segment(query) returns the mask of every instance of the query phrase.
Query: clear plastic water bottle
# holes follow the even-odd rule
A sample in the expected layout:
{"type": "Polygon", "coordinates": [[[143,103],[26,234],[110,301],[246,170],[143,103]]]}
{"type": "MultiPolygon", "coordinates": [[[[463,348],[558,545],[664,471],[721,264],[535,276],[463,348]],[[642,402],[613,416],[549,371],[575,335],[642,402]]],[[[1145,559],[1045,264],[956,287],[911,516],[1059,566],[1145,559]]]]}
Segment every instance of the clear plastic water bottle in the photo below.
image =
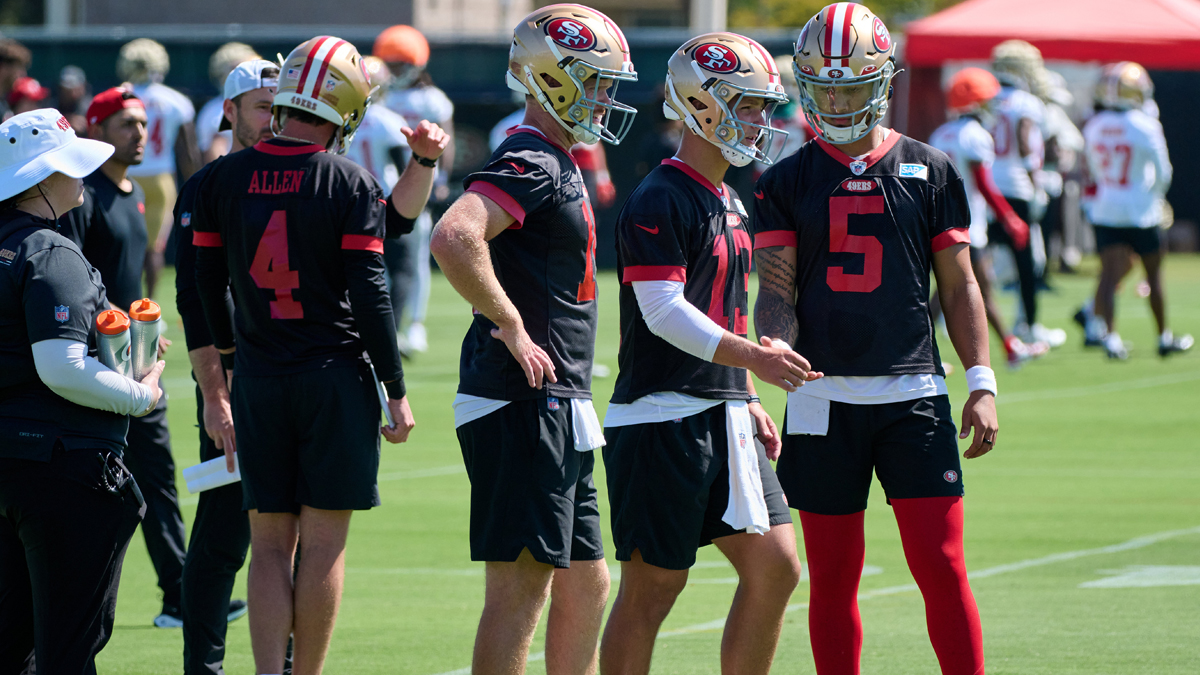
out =
{"type": "Polygon", "coordinates": [[[139,382],[151,371],[158,359],[158,341],[160,334],[160,326],[161,310],[158,304],[147,298],[133,302],[129,314],[131,325],[130,329],[132,378],[139,382]]]}
{"type": "Polygon", "coordinates": [[[99,314],[96,321],[98,334],[97,342],[98,360],[114,371],[126,377],[131,377],[131,350],[130,319],[125,313],[119,310],[106,310],[99,314]]]}

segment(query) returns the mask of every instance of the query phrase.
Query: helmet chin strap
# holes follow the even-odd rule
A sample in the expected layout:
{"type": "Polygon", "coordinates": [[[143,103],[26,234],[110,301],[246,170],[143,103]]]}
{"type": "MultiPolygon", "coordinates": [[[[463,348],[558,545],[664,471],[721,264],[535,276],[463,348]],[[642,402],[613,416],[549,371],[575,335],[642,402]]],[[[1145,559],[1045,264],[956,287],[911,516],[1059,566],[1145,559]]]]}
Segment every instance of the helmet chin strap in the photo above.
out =
{"type": "Polygon", "coordinates": [[[39,193],[43,199],[45,201],[53,216],[52,220],[57,221],[57,214],[50,201],[42,189],[41,184],[38,182],[37,186],[39,193]]]}

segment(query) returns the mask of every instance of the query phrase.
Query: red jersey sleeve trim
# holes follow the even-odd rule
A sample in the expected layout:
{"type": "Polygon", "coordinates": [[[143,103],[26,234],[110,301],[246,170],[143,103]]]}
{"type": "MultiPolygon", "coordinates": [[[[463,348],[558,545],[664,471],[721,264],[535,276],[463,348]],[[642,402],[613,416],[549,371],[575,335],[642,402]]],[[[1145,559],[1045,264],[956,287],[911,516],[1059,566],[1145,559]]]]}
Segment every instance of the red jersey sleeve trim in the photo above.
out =
{"type": "Polygon", "coordinates": [[[358,250],[374,252],[380,254],[384,253],[383,238],[366,235],[347,234],[342,236],[341,248],[344,250],[358,250]]]}
{"type": "Polygon", "coordinates": [[[934,237],[931,243],[932,251],[936,253],[957,244],[969,244],[970,240],[968,228],[955,228],[946,231],[934,237]]]}
{"type": "Polygon", "coordinates": [[[219,233],[211,232],[204,232],[193,230],[193,245],[203,247],[223,247],[222,237],[219,233]]]}
{"type": "Polygon", "coordinates": [[[524,210],[516,200],[501,189],[489,183],[481,181],[474,181],[466,191],[475,192],[491,200],[516,220],[516,224],[510,229],[519,229],[523,224],[526,214],[524,210]]]}
{"type": "Polygon", "coordinates": [[[781,246],[797,248],[798,244],[797,235],[795,231],[769,231],[756,234],[754,241],[754,250],[781,246]]]}
{"type": "Polygon", "coordinates": [[[312,154],[325,151],[325,147],[315,144],[296,146],[286,146],[274,144],[267,141],[261,141],[254,146],[255,150],[271,155],[282,156],[290,156],[306,154],[312,154]]]}
{"type": "Polygon", "coordinates": [[[628,284],[637,281],[669,281],[682,282],[686,281],[686,268],[678,266],[631,266],[623,269],[622,283],[628,284]]]}

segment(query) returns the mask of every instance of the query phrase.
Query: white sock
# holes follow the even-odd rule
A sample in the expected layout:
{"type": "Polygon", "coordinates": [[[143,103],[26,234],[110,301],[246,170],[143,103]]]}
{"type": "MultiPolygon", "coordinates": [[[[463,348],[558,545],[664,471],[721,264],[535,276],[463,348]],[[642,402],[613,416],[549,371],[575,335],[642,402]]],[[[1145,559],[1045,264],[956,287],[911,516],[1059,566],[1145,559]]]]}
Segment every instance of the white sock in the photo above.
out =
{"type": "Polygon", "coordinates": [[[1171,329],[1165,329],[1160,336],[1160,344],[1166,345],[1171,344],[1174,340],[1173,333],[1171,329]]]}
{"type": "Polygon", "coordinates": [[[1124,346],[1118,333],[1114,332],[1109,332],[1105,338],[1105,343],[1107,347],[1114,350],[1118,350],[1124,346]]]}
{"type": "Polygon", "coordinates": [[[1088,321],[1086,327],[1086,334],[1089,339],[1103,340],[1107,332],[1107,325],[1103,319],[1095,316],[1091,316],[1088,321]]]}

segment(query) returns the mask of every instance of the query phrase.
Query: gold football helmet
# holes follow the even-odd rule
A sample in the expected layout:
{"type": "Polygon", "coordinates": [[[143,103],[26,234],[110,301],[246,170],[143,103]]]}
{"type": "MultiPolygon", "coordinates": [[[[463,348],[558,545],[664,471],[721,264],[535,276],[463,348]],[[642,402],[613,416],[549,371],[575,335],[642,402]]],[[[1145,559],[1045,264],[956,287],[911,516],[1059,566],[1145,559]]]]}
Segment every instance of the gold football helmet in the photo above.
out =
{"type": "Polygon", "coordinates": [[[523,19],[514,31],[506,80],[510,89],[533,96],[578,142],[593,144],[600,140],[617,146],[629,130],[637,110],[616,101],[617,85],[622,81],[637,81],[637,76],[630,58],[628,44],[621,30],[605,14],[578,4],[555,4],[538,9],[523,19]],[[598,85],[605,80],[613,81],[605,97],[598,85]]]}
{"type": "Polygon", "coordinates": [[[1137,63],[1127,61],[1107,65],[1103,69],[1097,83],[1095,95],[1096,104],[1110,109],[1125,110],[1141,107],[1153,97],[1153,85],[1145,69],[1137,63]]]}
{"type": "Polygon", "coordinates": [[[384,91],[388,90],[393,80],[393,75],[389,69],[387,63],[379,57],[375,56],[365,56],[363,59],[364,67],[367,73],[369,85],[375,90],[384,91]]]}
{"type": "Polygon", "coordinates": [[[170,68],[168,52],[162,44],[149,38],[137,38],[125,44],[120,48],[116,65],[117,74],[123,81],[138,85],[150,82],[162,82],[170,68]]]}
{"type": "Polygon", "coordinates": [[[992,70],[1001,84],[1031,92],[1042,75],[1044,63],[1040,50],[1026,41],[1013,39],[1002,42],[994,47],[992,53],[992,70]]]}
{"type": "Polygon", "coordinates": [[[726,31],[702,35],[688,40],[669,59],[665,87],[664,115],[669,119],[683,120],[692,132],[718,147],[726,161],[738,168],[756,160],[770,166],[776,157],[769,157],[764,148],[783,149],[783,143],[773,143],[777,135],[787,136],[787,132],[770,126],[774,107],[788,102],[775,61],[762,46],[749,38],[726,31]],[[736,113],[746,100],[763,102],[756,121],[741,119],[736,113]]]}
{"type": "Polygon", "coordinates": [[[225,79],[238,65],[246,61],[262,58],[253,48],[244,43],[233,41],[224,44],[215,51],[209,59],[208,70],[210,80],[219,91],[223,91],[225,79]]]}
{"type": "Polygon", "coordinates": [[[369,83],[369,77],[362,58],[353,44],[332,36],[319,36],[299,45],[282,62],[278,89],[274,99],[275,126],[281,129],[286,107],[302,110],[338,126],[328,151],[343,155],[371,102],[374,90],[369,83]]]}
{"type": "Polygon", "coordinates": [[[849,2],[840,2],[827,6],[809,20],[800,33],[793,59],[793,70],[799,85],[801,105],[813,131],[832,144],[848,144],[865,137],[883,118],[887,111],[891,94],[891,81],[896,73],[894,55],[895,45],[885,24],[865,6],[849,2]]]}

